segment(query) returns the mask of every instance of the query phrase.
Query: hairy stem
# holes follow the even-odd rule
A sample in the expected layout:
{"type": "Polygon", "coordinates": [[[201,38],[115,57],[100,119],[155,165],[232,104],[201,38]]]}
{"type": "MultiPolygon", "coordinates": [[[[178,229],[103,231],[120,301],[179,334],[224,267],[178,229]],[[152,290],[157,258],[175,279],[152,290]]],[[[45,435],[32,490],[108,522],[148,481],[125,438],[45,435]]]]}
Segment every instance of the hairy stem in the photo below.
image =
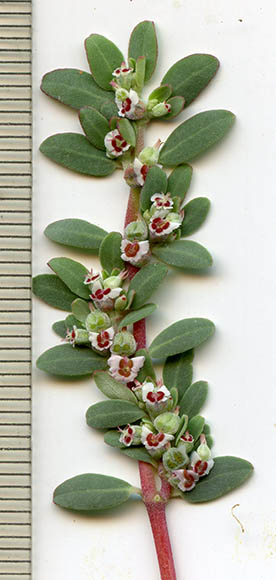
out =
{"type": "MultiPolygon", "coordinates": [[[[171,493],[171,485],[160,474],[161,484],[160,492],[156,488],[155,473],[151,464],[139,461],[139,467],[142,495],[149,518],[154,539],[157,557],[158,558],[161,580],[176,580],[176,576],[171,546],[168,531],[165,511],[166,505],[171,493]]],[[[139,215],[139,196],[140,190],[137,188],[131,188],[128,203],[125,220],[125,227],[132,221],[136,220],[139,215]]],[[[133,324],[133,334],[137,344],[137,349],[146,348],[146,321],[143,319],[133,324]]],[[[144,148],[144,128],[142,125],[138,128],[136,148],[136,156],[144,148]]],[[[130,281],[138,271],[136,267],[128,264],[128,277],[130,281]]]]}

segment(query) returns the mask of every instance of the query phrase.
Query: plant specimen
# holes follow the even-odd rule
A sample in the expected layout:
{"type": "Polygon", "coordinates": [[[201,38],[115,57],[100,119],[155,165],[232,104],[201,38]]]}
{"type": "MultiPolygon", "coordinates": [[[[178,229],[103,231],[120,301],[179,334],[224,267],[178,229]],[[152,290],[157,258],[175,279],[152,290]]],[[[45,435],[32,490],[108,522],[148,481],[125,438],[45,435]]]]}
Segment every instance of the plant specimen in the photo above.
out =
{"type": "Polygon", "coordinates": [[[53,329],[65,342],[48,350],[37,361],[38,368],[54,375],[75,378],[93,374],[96,385],[107,399],[90,406],[85,417],[89,426],[103,431],[105,443],[138,462],[141,482],[141,490],[120,479],[93,473],[78,475],[59,485],[54,492],[54,503],[65,509],[93,513],[112,508],[128,500],[132,494],[142,499],[147,509],[153,532],[162,580],[174,580],[176,576],[165,516],[165,507],[170,498],[195,503],[214,500],[242,484],[253,471],[249,461],[234,457],[212,457],[212,438],[209,425],[199,413],[206,399],[208,386],[205,381],[192,382],[194,349],[214,334],[214,324],[206,318],[191,318],[178,321],[165,329],[147,347],[146,320],[157,308],[149,300],[171,268],[195,273],[205,271],[212,265],[211,255],[201,244],[187,238],[195,232],[206,219],[210,204],[208,198],[200,197],[184,202],[192,177],[191,161],[223,138],[233,124],[234,115],[225,109],[202,112],[182,122],[163,143],[159,140],[151,146],[144,146],[144,134],[149,123],[156,121],[167,123],[181,113],[209,83],[219,67],[217,59],[209,54],[195,54],[177,61],[165,75],[160,84],[145,98],[142,91],[156,69],[157,45],[154,23],[145,21],[138,24],[131,34],[127,61],[117,47],[102,35],[92,34],[85,43],[91,74],[75,69],[56,70],[44,75],[41,90],[55,99],[78,110],[83,133],[64,133],[49,137],[41,145],[41,152],[55,162],[73,171],[95,177],[105,177],[119,168],[130,188],[123,233],[106,231],[88,221],[73,218],[60,220],[49,225],[45,231],[46,236],[56,243],[99,255],[99,271],[89,270],[75,260],[63,257],[51,259],[48,264],[54,273],[35,276],[33,283],[34,293],[50,305],[70,313],[65,319],[54,324],[53,329]],[[157,376],[153,365],[163,362],[163,378],[157,376]]]}

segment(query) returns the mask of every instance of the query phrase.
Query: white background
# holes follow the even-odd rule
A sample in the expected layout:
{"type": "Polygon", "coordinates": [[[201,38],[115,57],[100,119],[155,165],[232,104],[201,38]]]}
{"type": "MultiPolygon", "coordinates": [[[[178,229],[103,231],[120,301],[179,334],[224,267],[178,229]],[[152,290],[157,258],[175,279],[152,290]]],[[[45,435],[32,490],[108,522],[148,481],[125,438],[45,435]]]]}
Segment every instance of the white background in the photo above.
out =
{"type": "MultiPolygon", "coordinates": [[[[249,483],[215,503],[196,506],[173,500],[167,510],[178,580],[198,577],[251,580],[274,579],[276,570],[275,469],[276,427],[275,390],[275,241],[275,114],[276,92],[275,67],[275,2],[243,0],[165,0],[137,1],[39,0],[34,7],[34,274],[47,271],[46,263],[51,257],[64,255],[81,261],[89,267],[98,265],[97,260],[57,246],[42,236],[48,222],[67,217],[80,217],[109,230],[122,230],[128,191],[120,173],[102,180],[74,174],[50,162],[38,152],[38,143],[53,133],[80,130],[76,112],[49,99],[39,91],[40,78],[47,71],[61,67],[88,68],[82,42],[91,32],[98,32],[112,39],[126,55],[129,33],[139,20],[150,19],[156,21],[160,49],[157,69],[151,87],[157,86],[165,72],[179,58],[195,52],[213,53],[221,60],[221,69],[210,85],[182,116],[181,120],[206,109],[225,108],[237,113],[236,125],[224,142],[194,163],[194,176],[187,200],[197,195],[210,197],[212,209],[206,225],[193,237],[208,247],[214,257],[214,266],[209,276],[171,275],[154,297],[160,307],[147,324],[149,339],[175,320],[191,316],[209,316],[217,325],[216,336],[197,351],[195,359],[195,378],[209,380],[210,395],[204,411],[215,437],[215,455],[239,455],[254,462],[255,473],[249,483]],[[237,513],[245,526],[244,535],[231,515],[231,506],[240,503],[237,513]]],[[[88,518],[61,511],[51,503],[52,491],[62,481],[76,474],[93,471],[121,477],[138,486],[137,464],[104,444],[102,435],[86,427],[84,415],[88,406],[102,398],[91,379],[66,383],[34,370],[33,383],[34,414],[33,496],[34,518],[34,579],[99,580],[158,580],[159,576],[150,530],[143,505],[137,501],[102,517],[88,518]]],[[[65,316],[34,299],[34,360],[44,350],[60,342],[51,329],[51,323],[65,316]]],[[[158,137],[165,138],[177,123],[157,125],[148,131],[148,145],[158,137]]]]}

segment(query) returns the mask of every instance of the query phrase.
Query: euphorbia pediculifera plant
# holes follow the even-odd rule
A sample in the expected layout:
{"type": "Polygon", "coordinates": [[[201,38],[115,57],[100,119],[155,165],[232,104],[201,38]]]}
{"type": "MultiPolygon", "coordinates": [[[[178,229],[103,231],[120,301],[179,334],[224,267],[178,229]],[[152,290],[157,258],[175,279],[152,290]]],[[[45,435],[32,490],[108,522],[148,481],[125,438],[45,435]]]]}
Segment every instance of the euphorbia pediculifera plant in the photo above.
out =
{"type": "Polygon", "coordinates": [[[176,576],[165,517],[165,507],[169,499],[176,498],[195,503],[214,500],[242,484],[253,471],[249,461],[234,457],[212,457],[210,427],[199,413],[206,399],[208,384],[204,381],[192,382],[194,349],[214,333],[214,324],[206,318],[191,318],[178,321],[162,331],[147,349],[145,319],[156,310],[156,305],[148,301],[171,267],[196,272],[205,270],[213,263],[209,252],[201,245],[185,238],[195,232],[206,219],[210,203],[208,199],[200,197],[184,204],[192,174],[190,161],[219,141],[233,124],[234,114],[225,110],[204,111],[181,123],[162,144],[160,140],[149,147],[144,147],[144,131],[149,123],[156,120],[167,122],[181,113],[211,80],[218,68],[218,60],[211,55],[196,54],[181,59],[169,69],[158,87],[146,97],[141,93],[154,72],[157,58],[157,45],[154,23],[145,21],[137,25],[131,34],[127,61],[114,43],[94,33],[85,42],[91,74],[75,69],[54,70],[44,76],[41,90],[55,99],[78,110],[81,125],[85,134],[68,133],[51,136],[42,143],[41,151],[52,160],[74,171],[92,176],[104,176],[123,168],[125,181],[131,186],[123,235],[117,232],[109,233],[87,221],[68,218],[51,224],[45,230],[46,237],[60,244],[99,255],[100,267],[96,272],[69,258],[50,259],[49,265],[54,274],[39,275],[34,280],[34,293],[50,305],[71,313],[65,319],[52,325],[55,331],[66,342],[43,353],[37,361],[38,368],[52,374],[76,378],[93,374],[97,386],[108,399],[91,406],[86,415],[88,426],[105,431],[103,441],[139,463],[141,490],[120,479],[92,473],[76,476],[59,485],[54,493],[54,503],[66,509],[93,513],[125,503],[132,494],[142,498],[148,511],[154,537],[162,580],[174,580],[176,576]],[[154,361],[163,361],[163,376],[158,378],[154,369],[154,361]],[[156,488],[156,474],[160,479],[160,486],[156,488]]]}

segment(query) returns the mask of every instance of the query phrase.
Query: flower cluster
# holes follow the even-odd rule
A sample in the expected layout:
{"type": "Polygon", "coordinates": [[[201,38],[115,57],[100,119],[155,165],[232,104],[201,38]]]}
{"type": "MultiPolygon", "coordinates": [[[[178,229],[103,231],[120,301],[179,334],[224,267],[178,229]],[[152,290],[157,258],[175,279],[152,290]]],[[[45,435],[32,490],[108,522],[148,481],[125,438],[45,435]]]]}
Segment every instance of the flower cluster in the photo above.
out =
{"type": "Polygon", "coordinates": [[[139,267],[144,265],[150,257],[150,248],[151,244],[176,240],[180,235],[180,229],[184,216],[184,211],[182,207],[181,200],[177,197],[172,198],[170,193],[156,193],[151,196],[151,204],[149,209],[145,211],[142,218],[131,223],[125,228],[124,235],[121,245],[121,256],[123,260],[130,263],[135,266],[139,267]]]}
{"type": "Polygon", "coordinates": [[[179,416],[179,407],[177,407],[177,395],[174,389],[170,390],[159,381],[155,382],[148,378],[142,385],[136,380],[132,389],[137,398],[138,405],[145,410],[146,417],[141,420],[140,424],[127,425],[124,429],[119,428],[120,433],[119,442],[126,447],[142,445],[153,458],[161,461],[164,474],[170,484],[183,492],[192,490],[201,477],[208,475],[214,464],[211,454],[204,432],[195,440],[187,428],[188,422],[188,415],[179,416]]]}
{"type": "Polygon", "coordinates": [[[94,351],[104,356],[109,356],[107,363],[109,367],[110,374],[117,380],[124,383],[133,382],[137,376],[144,363],[144,356],[134,356],[137,349],[137,346],[133,334],[126,329],[117,330],[120,311],[126,307],[127,303],[127,297],[122,287],[122,284],[126,276],[126,271],[121,272],[115,271],[109,277],[105,272],[99,273],[94,273],[92,269],[86,276],[84,280],[84,284],[89,286],[91,302],[89,303],[90,311],[83,323],[79,322],[80,328],[74,325],[72,329],[68,329],[65,340],[73,346],[78,345],[90,346],[94,351]]]}

